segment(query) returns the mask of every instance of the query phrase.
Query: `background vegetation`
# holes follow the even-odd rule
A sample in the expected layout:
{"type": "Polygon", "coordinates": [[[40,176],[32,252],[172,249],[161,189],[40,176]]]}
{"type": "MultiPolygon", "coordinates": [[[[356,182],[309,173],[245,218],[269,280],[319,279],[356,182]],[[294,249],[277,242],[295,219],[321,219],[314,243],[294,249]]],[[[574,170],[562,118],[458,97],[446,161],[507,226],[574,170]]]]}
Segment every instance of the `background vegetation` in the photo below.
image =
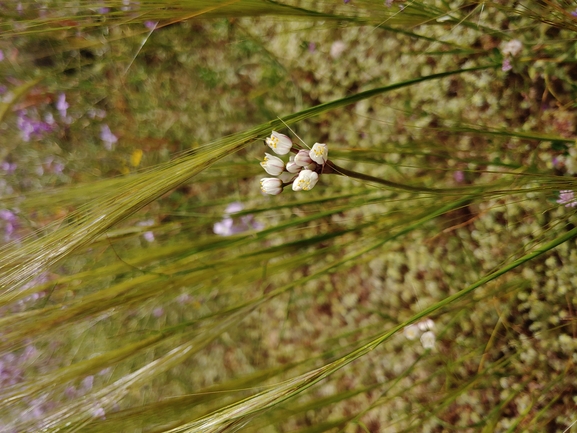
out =
{"type": "Polygon", "coordinates": [[[577,334],[575,290],[577,282],[575,100],[577,89],[577,6],[573,1],[505,2],[340,0],[310,1],[229,0],[223,1],[40,0],[33,2],[3,2],[0,6],[0,225],[4,238],[0,250],[0,424],[2,432],[248,432],[576,432],[577,334]],[[390,185],[324,173],[313,190],[266,196],[259,189],[266,138],[274,129],[290,135],[296,143],[328,143],[330,159],[344,168],[387,181],[390,185]]]}

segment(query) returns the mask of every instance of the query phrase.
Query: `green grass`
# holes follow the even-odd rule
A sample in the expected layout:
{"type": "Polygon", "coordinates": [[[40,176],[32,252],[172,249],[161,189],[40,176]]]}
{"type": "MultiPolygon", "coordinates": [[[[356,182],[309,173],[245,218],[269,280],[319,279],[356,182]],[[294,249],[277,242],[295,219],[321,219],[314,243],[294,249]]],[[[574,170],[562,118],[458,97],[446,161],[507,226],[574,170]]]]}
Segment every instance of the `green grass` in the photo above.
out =
{"type": "Polygon", "coordinates": [[[6,431],[159,432],[412,432],[575,431],[575,265],[577,258],[575,208],[556,203],[562,190],[576,190],[574,4],[524,2],[513,9],[496,3],[477,2],[452,8],[448,2],[394,2],[389,8],[380,1],[277,2],[256,0],[151,2],[73,2],[61,0],[13,8],[2,5],[0,83],[5,86],[0,107],[0,228],[7,239],[0,247],[0,423],[6,431]],[[327,142],[330,161],[313,190],[265,196],[259,190],[265,138],[274,130],[289,134],[298,147],[327,142]],[[243,202],[244,209],[232,217],[260,223],[227,237],[213,232],[231,202],[243,202]],[[405,327],[433,318],[436,346],[430,350],[406,336],[405,327]],[[523,51],[510,59],[512,70],[502,71],[504,44],[521,39],[523,51]],[[51,126],[25,140],[24,117],[51,126]],[[106,125],[118,140],[107,146],[100,137],[106,125]],[[67,117],[61,116],[58,100],[66,94],[67,117]]]}

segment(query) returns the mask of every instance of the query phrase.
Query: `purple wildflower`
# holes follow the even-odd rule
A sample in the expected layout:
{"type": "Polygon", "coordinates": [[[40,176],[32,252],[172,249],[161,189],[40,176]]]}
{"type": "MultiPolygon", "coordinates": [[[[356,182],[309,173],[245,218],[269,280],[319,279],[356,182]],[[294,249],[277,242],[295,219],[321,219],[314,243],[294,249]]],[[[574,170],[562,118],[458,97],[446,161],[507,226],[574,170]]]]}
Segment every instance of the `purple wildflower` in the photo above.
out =
{"type": "Polygon", "coordinates": [[[233,222],[232,218],[228,217],[226,217],[220,221],[214,224],[213,228],[213,232],[218,235],[223,236],[229,236],[233,234],[234,234],[233,229],[233,222]]]}
{"type": "Polygon", "coordinates": [[[573,17],[577,17],[577,9],[573,11],[572,10],[571,14],[573,17]]]}
{"type": "Polygon", "coordinates": [[[104,409],[102,407],[98,406],[92,410],[92,414],[94,418],[106,419],[106,413],[104,409]]]}
{"type": "Polygon", "coordinates": [[[312,53],[316,51],[316,43],[314,42],[309,42],[308,46],[308,50],[311,54],[312,53]]]}
{"type": "Polygon", "coordinates": [[[454,179],[457,183],[462,183],[465,179],[465,177],[463,171],[457,170],[459,171],[455,171],[453,175],[454,179]]]}
{"type": "Polygon", "coordinates": [[[90,375],[88,376],[82,380],[81,384],[81,388],[83,392],[86,392],[91,390],[92,389],[94,380],[94,376],[92,375],[90,375]]]}
{"type": "Polygon", "coordinates": [[[225,210],[225,214],[232,214],[237,213],[243,210],[244,208],[244,206],[239,202],[234,202],[230,204],[229,204],[225,210]]]}
{"type": "Polygon", "coordinates": [[[16,163],[12,163],[5,161],[0,164],[0,169],[4,171],[7,174],[13,174],[17,167],[17,165],[16,163]]]}
{"type": "Polygon", "coordinates": [[[33,138],[40,139],[46,133],[52,131],[52,127],[53,119],[47,118],[48,122],[43,121],[35,119],[29,116],[28,115],[26,110],[21,110],[18,114],[17,125],[21,132],[21,136],[24,142],[29,142],[33,138]]]}
{"type": "Polygon", "coordinates": [[[145,21],[144,24],[145,27],[150,30],[154,30],[156,27],[158,23],[159,22],[151,21],[145,21]]]}
{"type": "Polygon", "coordinates": [[[101,128],[101,132],[100,137],[101,139],[104,143],[104,147],[108,150],[112,150],[112,146],[118,141],[118,139],[111,131],[108,125],[104,124],[101,128]]]}
{"type": "Polygon", "coordinates": [[[239,212],[245,207],[239,202],[232,202],[226,209],[222,220],[214,224],[213,229],[214,233],[221,236],[228,236],[250,230],[259,230],[264,228],[263,224],[255,221],[253,215],[246,215],[242,216],[238,219],[233,219],[231,215],[239,212]]]}
{"type": "Polygon", "coordinates": [[[16,232],[19,225],[17,220],[17,216],[13,212],[6,209],[2,209],[4,210],[0,210],[0,220],[4,220],[4,238],[7,243],[13,240],[17,239],[16,232]]]}
{"type": "Polygon", "coordinates": [[[98,9],[98,13],[102,14],[106,14],[110,12],[110,8],[108,7],[101,7],[98,9]]]}
{"type": "Polygon", "coordinates": [[[0,50],[0,61],[3,61],[4,59],[4,54],[2,50],[0,50]]]}
{"type": "Polygon", "coordinates": [[[503,61],[502,66],[502,71],[510,71],[512,68],[512,66],[509,58],[505,58],[503,61]]]}
{"type": "Polygon", "coordinates": [[[59,96],[56,104],[56,108],[59,112],[62,119],[66,119],[67,115],[67,109],[69,108],[69,104],[66,101],[66,95],[62,92],[59,96]]]}
{"type": "Polygon", "coordinates": [[[559,193],[559,198],[556,202],[559,204],[564,204],[566,208],[573,207],[577,207],[577,198],[575,198],[575,194],[574,191],[570,190],[561,190],[559,193]]]}

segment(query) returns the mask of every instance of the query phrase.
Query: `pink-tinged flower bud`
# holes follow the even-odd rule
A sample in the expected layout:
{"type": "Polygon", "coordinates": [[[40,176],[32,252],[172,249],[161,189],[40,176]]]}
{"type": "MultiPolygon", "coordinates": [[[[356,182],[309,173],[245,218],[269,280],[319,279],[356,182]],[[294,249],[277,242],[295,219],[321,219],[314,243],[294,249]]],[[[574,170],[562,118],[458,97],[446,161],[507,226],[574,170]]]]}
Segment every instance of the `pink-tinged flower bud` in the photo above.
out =
{"type": "Polygon", "coordinates": [[[299,174],[297,178],[293,183],[292,188],[295,191],[305,190],[306,191],[311,190],[315,186],[318,181],[319,176],[316,172],[309,170],[302,170],[299,174]]]}
{"type": "Polygon", "coordinates": [[[286,166],[286,170],[290,173],[296,174],[297,173],[300,171],[302,167],[295,162],[295,158],[292,156],[291,156],[289,161],[286,166]]]}
{"type": "Polygon", "coordinates": [[[260,164],[269,175],[277,176],[284,171],[284,162],[279,158],[271,154],[265,153],[265,158],[260,164]]]}
{"type": "Polygon", "coordinates": [[[328,158],[328,148],[326,144],[322,143],[315,143],[309,153],[310,158],[316,163],[321,165],[325,164],[328,158]]]}
{"type": "Polygon", "coordinates": [[[280,179],[276,178],[263,178],[260,180],[261,188],[262,192],[268,194],[273,195],[277,195],[281,193],[283,188],[283,183],[280,179]]]}
{"type": "Polygon", "coordinates": [[[279,133],[273,130],[270,137],[266,138],[265,142],[276,154],[283,155],[289,153],[292,147],[292,143],[291,139],[287,136],[279,133]]]}
{"type": "Polygon", "coordinates": [[[297,165],[301,167],[305,167],[313,162],[309,154],[309,151],[305,149],[301,149],[297,154],[294,159],[294,161],[297,165]]]}

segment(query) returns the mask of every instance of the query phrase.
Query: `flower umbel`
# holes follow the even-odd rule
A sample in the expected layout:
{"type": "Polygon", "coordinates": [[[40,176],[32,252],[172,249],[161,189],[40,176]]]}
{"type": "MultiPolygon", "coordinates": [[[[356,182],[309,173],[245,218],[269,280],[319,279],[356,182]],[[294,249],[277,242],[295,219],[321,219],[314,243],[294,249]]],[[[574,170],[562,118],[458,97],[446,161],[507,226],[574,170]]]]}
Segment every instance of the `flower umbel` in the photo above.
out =
{"type": "Polygon", "coordinates": [[[328,162],[328,148],[326,144],[322,143],[316,143],[311,150],[303,149],[298,150],[294,148],[291,139],[287,136],[272,130],[271,136],[266,139],[266,143],[276,154],[283,155],[292,151],[295,155],[290,157],[286,165],[282,159],[266,152],[264,160],[260,163],[267,173],[277,177],[273,178],[263,178],[260,180],[262,192],[267,194],[274,195],[280,194],[285,186],[292,184],[293,191],[307,191],[312,189],[318,181],[320,175],[324,172],[333,172],[324,165],[328,162]]]}
{"type": "Polygon", "coordinates": [[[405,336],[409,340],[413,340],[420,336],[420,341],[424,349],[434,349],[436,340],[436,337],[433,331],[435,325],[432,319],[426,319],[420,322],[406,326],[403,331],[405,336]]]}
{"type": "Polygon", "coordinates": [[[289,153],[293,145],[291,140],[288,136],[279,133],[273,130],[271,136],[265,140],[266,144],[278,155],[284,155],[289,153]]]}

